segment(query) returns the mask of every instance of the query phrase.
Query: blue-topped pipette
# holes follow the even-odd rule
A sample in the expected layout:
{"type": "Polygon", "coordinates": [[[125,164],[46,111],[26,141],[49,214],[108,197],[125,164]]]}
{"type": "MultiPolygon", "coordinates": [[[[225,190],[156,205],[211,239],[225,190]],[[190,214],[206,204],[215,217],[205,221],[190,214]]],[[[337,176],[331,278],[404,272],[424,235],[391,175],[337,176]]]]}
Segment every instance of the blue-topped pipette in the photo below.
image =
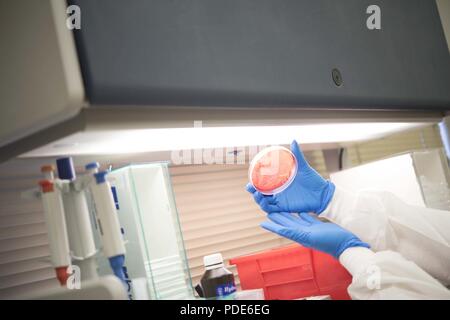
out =
{"type": "Polygon", "coordinates": [[[125,282],[125,277],[123,269],[125,258],[125,247],[120,225],[110,184],[106,178],[108,171],[104,171],[98,172],[98,163],[90,163],[86,165],[86,170],[90,173],[92,173],[95,179],[90,185],[91,193],[94,199],[96,216],[102,241],[104,255],[108,258],[111,268],[116,276],[125,282]]]}

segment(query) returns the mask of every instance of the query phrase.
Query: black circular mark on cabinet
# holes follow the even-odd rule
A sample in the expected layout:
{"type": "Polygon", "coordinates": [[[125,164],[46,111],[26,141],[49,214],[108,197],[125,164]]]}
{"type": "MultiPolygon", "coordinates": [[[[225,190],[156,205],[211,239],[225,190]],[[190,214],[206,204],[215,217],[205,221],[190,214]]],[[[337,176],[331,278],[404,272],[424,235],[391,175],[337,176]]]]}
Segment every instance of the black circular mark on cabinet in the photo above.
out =
{"type": "Polygon", "coordinates": [[[341,86],[343,82],[342,76],[340,71],[336,68],[335,67],[332,71],[332,78],[336,86],[341,86]]]}

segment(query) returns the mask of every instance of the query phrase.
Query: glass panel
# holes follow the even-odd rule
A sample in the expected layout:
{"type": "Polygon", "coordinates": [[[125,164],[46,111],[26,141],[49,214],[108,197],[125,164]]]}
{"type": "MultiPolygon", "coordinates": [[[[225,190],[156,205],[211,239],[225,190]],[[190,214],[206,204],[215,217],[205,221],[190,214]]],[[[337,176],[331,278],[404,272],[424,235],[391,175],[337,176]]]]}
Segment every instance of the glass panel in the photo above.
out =
{"type": "Polygon", "coordinates": [[[126,242],[126,267],[132,283],[134,299],[145,299],[146,295],[151,299],[184,299],[193,297],[193,291],[178,217],[166,163],[151,163],[147,164],[132,165],[111,171],[109,178],[117,196],[118,213],[126,242]],[[142,279],[146,279],[148,292],[142,290],[142,279]]]}
{"type": "Polygon", "coordinates": [[[133,186],[130,169],[129,167],[118,169],[113,171],[109,176],[112,187],[117,200],[116,205],[118,212],[120,222],[126,243],[126,254],[125,265],[127,269],[128,278],[132,281],[129,288],[133,299],[156,299],[156,294],[152,279],[151,271],[147,270],[146,263],[148,260],[147,249],[145,244],[145,240],[141,231],[141,227],[140,217],[138,213],[139,209],[137,205],[136,198],[133,186]],[[142,289],[142,279],[146,279],[147,288],[147,292],[142,289]],[[134,288],[136,280],[139,289],[134,288]]]}

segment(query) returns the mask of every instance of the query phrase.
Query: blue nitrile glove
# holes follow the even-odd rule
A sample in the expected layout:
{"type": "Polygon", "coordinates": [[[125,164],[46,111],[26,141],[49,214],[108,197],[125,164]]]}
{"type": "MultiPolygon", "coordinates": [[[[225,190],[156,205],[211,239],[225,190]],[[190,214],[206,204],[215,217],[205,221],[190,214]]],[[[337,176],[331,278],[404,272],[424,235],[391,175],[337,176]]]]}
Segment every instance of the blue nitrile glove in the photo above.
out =
{"type": "Polygon", "coordinates": [[[294,140],[291,145],[291,150],[297,159],[298,167],[296,176],[288,188],[277,194],[273,195],[264,195],[258,191],[249,183],[246,188],[248,192],[252,193],[255,200],[261,208],[263,210],[268,213],[277,212],[313,212],[319,214],[326,209],[333,196],[335,188],[333,183],[322,178],[308,163],[305,158],[296,141],[294,140]]]}
{"type": "Polygon", "coordinates": [[[347,248],[354,247],[371,247],[366,243],[362,242],[357,236],[337,225],[333,223],[323,222],[311,216],[307,213],[293,214],[292,213],[274,213],[268,214],[268,218],[272,221],[265,221],[260,225],[265,229],[299,243],[303,246],[321,251],[331,255],[337,259],[347,248]]]}

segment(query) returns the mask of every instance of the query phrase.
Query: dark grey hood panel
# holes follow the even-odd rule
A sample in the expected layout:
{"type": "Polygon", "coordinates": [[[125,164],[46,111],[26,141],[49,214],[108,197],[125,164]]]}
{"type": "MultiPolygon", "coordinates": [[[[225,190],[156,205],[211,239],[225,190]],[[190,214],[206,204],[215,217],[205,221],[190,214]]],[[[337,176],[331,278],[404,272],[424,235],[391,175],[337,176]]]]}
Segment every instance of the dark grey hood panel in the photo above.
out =
{"type": "Polygon", "coordinates": [[[76,39],[88,98],[92,104],[121,104],[207,106],[260,106],[288,107],[292,106],[344,108],[450,109],[450,58],[435,2],[426,0],[309,0],[79,0],[70,2],[81,7],[81,30],[75,31],[76,39]],[[368,30],[366,9],[371,3],[381,7],[381,30],[368,30]],[[340,71],[343,85],[337,87],[331,75],[334,68],[340,71]]]}

